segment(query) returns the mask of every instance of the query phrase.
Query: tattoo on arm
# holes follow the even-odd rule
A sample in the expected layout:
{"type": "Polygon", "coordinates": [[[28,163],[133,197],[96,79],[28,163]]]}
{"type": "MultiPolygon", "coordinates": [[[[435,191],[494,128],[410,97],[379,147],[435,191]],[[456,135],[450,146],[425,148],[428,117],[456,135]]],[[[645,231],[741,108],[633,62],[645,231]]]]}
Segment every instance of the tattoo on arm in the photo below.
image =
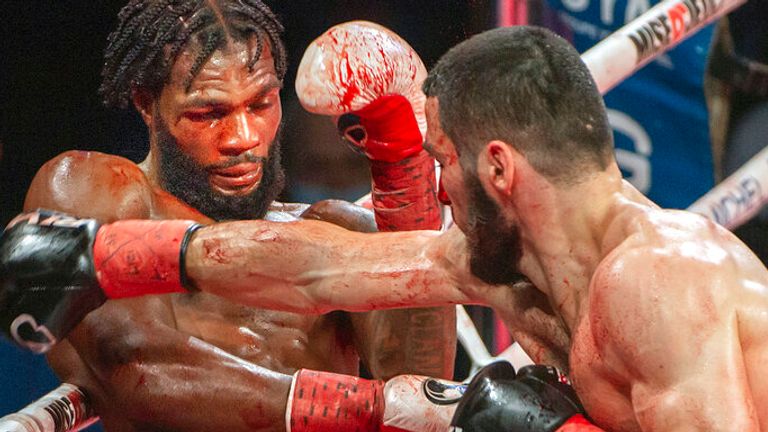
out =
{"type": "Polygon", "coordinates": [[[378,378],[387,378],[401,374],[414,374],[448,378],[452,378],[456,339],[455,307],[445,307],[378,311],[353,315],[353,322],[359,349],[373,375],[378,378]]]}

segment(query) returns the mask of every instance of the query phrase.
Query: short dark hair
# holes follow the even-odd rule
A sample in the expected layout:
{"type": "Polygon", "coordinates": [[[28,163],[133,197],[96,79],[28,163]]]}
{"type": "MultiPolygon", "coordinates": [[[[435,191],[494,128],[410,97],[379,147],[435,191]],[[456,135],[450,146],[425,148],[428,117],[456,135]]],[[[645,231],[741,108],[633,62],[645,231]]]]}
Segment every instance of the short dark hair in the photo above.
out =
{"type": "Polygon", "coordinates": [[[105,63],[102,70],[102,83],[99,90],[107,106],[127,106],[130,102],[132,88],[148,89],[156,97],[165,85],[177,56],[194,40],[201,47],[190,69],[186,84],[188,86],[211,55],[230,39],[245,41],[255,35],[259,45],[249,64],[251,68],[258,60],[267,38],[273,55],[278,78],[282,80],[287,69],[286,52],[281,37],[284,28],[273,12],[259,0],[132,0],[119,12],[117,28],[108,36],[108,45],[105,51],[105,63]]]}
{"type": "Polygon", "coordinates": [[[603,101],[588,70],[577,52],[568,42],[546,29],[530,26],[517,26],[491,30],[474,36],[449,50],[430,72],[422,87],[427,97],[437,97],[439,104],[439,117],[442,129],[453,142],[464,169],[474,173],[478,153],[490,140],[501,140],[511,145],[525,156],[538,172],[557,183],[578,181],[587,166],[605,169],[612,157],[613,141],[603,101]]]}

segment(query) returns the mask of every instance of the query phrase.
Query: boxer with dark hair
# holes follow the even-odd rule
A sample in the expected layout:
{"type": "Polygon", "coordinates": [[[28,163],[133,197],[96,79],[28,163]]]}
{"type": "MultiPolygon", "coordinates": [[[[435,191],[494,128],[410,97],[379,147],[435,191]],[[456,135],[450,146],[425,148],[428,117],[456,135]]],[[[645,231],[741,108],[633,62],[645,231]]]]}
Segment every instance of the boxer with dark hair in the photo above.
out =
{"type": "MultiPolygon", "coordinates": [[[[44,165],[34,179],[25,201],[25,209],[48,208],[108,223],[123,219],[190,219],[205,224],[228,219],[265,219],[286,222],[302,218],[329,220],[351,230],[376,231],[371,212],[347,203],[328,201],[312,206],[274,202],[283,185],[278,136],[282,117],[280,93],[287,66],[281,24],[267,6],[258,0],[132,0],[122,9],[106,50],[101,92],[107,105],[135,106],[149,129],[150,152],[140,165],[116,156],[90,152],[66,152],[44,165]]],[[[338,312],[310,315],[267,311],[236,305],[202,292],[111,301],[93,313],[48,355],[51,365],[63,381],[76,384],[89,394],[107,430],[283,430],[291,377],[300,367],[357,376],[361,357],[375,378],[387,378],[407,372],[451,378],[455,348],[455,321],[453,308],[392,311],[357,314],[338,312]]],[[[440,228],[440,219],[426,219],[410,210],[391,205],[386,229],[440,228]]],[[[421,150],[422,136],[416,127],[417,139],[406,144],[415,150],[404,156],[393,153],[395,160],[429,159],[433,171],[435,162],[421,150]]],[[[321,371],[306,375],[301,385],[336,382],[321,371]]],[[[410,196],[411,202],[438,207],[435,193],[410,196]]],[[[420,82],[409,76],[381,78],[409,82],[412,93],[420,94],[420,82]]],[[[393,119],[383,108],[375,126],[388,131],[393,119]]],[[[22,321],[8,322],[19,335],[35,331],[22,321]]],[[[104,298],[80,293],[77,300],[93,305],[104,298]]],[[[29,345],[41,353],[51,346],[38,338],[29,345]]],[[[75,323],[70,317],[59,315],[60,322],[75,323]]],[[[164,233],[153,239],[159,252],[163,247],[158,240],[164,233]]],[[[41,269],[55,264],[55,260],[40,263],[41,269]]],[[[385,145],[377,154],[390,155],[385,145]]],[[[0,305],[10,299],[0,293],[0,305]]],[[[412,64],[422,66],[417,56],[412,64]]]]}
{"type": "Polygon", "coordinates": [[[94,220],[68,222],[92,228],[50,227],[56,220],[24,222],[38,216],[28,213],[5,232],[0,248],[16,254],[0,261],[6,264],[5,291],[18,300],[3,309],[11,317],[32,309],[34,295],[41,320],[59,307],[75,316],[80,306],[64,287],[74,287],[105,296],[142,295],[162,289],[197,289],[251,305],[310,313],[464,303],[492,305],[503,318],[517,340],[536,362],[552,363],[568,372],[579,400],[569,390],[566,379],[551,369],[489,370],[468,387],[452,423],[457,431],[515,430],[577,431],[603,429],[621,431],[719,430],[759,431],[768,429],[768,379],[761,370],[768,355],[768,269],[731,233],[700,215],[660,208],[623,180],[613,154],[605,110],[594,83],[574,47],[545,29],[520,26],[488,31],[454,47],[438,63],[425,82],[428,129],[426,146],[442,165],[441,181],[458,227],[447,232],[354,233],[314,220],[281,225],[264,221],[225,222],[195,230],[189,222],[170,231],[162,254],[148,250],[149,242],[126,241],[127,232],[158,229],[158,222],[124,221],[96,228],[94,220]],[[39,260],[64,256],[87,263],[96,274],[80,280],[69,276],[53,282],[45,277],[62,274],[62,265],[40,275],[26,269],[39,260]],[[65,247],[62,238],[79,238],[86,247],[65,247]],[[167,267],[161,280],[148,270],[167,267]],[[38,246],[64,245],[54,253],[38,246]],[[49,291],[38,295],[35,286],[49,291]]]}

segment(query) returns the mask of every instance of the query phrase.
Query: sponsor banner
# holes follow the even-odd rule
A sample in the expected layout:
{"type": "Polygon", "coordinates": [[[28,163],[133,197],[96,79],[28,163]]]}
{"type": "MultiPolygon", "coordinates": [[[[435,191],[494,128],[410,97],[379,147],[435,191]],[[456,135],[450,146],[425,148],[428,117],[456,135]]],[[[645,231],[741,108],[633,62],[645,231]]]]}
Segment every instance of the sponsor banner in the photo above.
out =
{"type": "MultiPolygon", "coordinates": [[[[703,78],[713,27],[708,25],[670,51],[661,55],[604,95],[617,149],[617,159],[625,177],[641,191],[664,207],[685,208],[714,186],[712,155],[708,130],[708,119],[703,90],[703,78]]],[[[583,52],[650,9],[657,3],[652,0],[548,0],[548,5],[566,28],[564,35],[570,39],[579,51],[583,52]]],[[[661,47],[678,41],[690,29],[699,25],[721,9],[723,0],[683,0],[670,8],[657,8],[657,15],[640,25],[632,26],[624,34],[630,39],[638,54],[637,62],[641,63],[661,47]]]]}

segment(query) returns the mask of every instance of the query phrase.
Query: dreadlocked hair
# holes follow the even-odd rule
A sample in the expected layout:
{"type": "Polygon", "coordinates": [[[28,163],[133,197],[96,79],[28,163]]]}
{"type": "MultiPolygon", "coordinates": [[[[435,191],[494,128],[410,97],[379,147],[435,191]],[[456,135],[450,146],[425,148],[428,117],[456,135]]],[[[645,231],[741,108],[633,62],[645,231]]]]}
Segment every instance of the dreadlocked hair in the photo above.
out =
{"type": "Polygon", "coordinates": [[[187,88],[211,55],[230,39],[245,41],[254,35],[257,39],[257,49],[247,65],[251,70],[259,58],[267,41],[271,49],[278,79],[283,80],[287,67],[286,52],[281,37],[284,28],[273,12],[261,0],[132,0],[118,13],[118,26],[109,36],[102,73],[102,82],[99,91],[106,106],[127,107],[131,101],[131,88],[143,88],[158,96],[169,76],[171,68],[180,52],[192,42],[196,42],[199,47],[185,82],[187,88]]]}

